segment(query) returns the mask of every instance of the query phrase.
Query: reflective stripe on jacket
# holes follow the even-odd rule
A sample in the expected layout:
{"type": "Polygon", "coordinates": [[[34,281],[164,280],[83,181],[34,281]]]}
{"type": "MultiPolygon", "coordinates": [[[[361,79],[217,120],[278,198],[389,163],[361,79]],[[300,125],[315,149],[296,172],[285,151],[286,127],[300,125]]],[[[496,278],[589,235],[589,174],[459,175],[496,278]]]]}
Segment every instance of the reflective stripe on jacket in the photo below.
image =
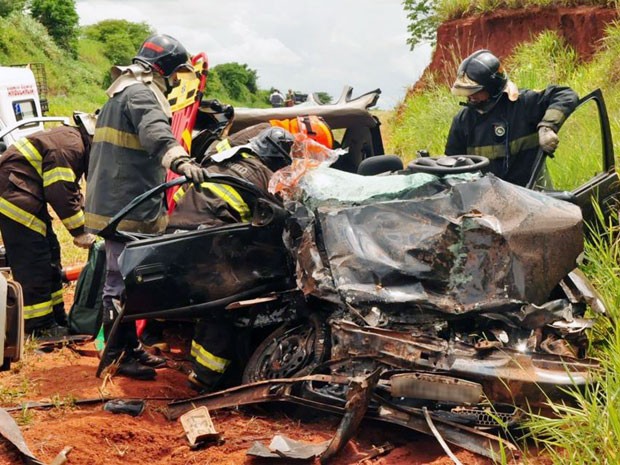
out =
{"type": "MultiPolygon", "coordinates": [[[[88,187],[86,195],[86,229],[90,232],[96,232],[105,227],[109,220],[133,199],[148,190],[164,182],[165,178],[165,170],[162,164],[163,155],[171,148],[179,145],[172,132],[169,120],[160,105],[153,91],[145,83],[136,83],[115,94],[103,107],[98,117],[90,158],[88,187]]],[[[150,233],[163,231],[166,223],[166,218],[163,201],[163,194],[150,199],[126,216],[119,226],[119,230],[150,233]]]]}
{"type": "Polygon", "coordinates": [[[39,132],[18,141],[0,157],[0,213],[42,235],[46,234],[47,203],[51,206],[70,233],[74,236],[84,233],[84,216],[82,208],[82,197],[79,182],[88,164],[89,141],[84,141],[78,128],[63,126],[46,131],[39,132]]]}
{"type": "MultiPolygon", "coordinates": [[[[201,227],[251,221],[251,216],[255,199],[245,193],[230,186],[219,183],[206,182],[200,186],[204,188],[199,191],[195,189],[191,183],[186,184],[175,194],[177,206],[170,218],[168,228],[170,230],[181,229],[195,229],[201,227]]],[[[218,163],[213,162],[206,167],[209,172],[229,175],[245,179],[266,192],[272,172],[256,157],[245,154],[239,154],[231,158],[218,163]]]]}

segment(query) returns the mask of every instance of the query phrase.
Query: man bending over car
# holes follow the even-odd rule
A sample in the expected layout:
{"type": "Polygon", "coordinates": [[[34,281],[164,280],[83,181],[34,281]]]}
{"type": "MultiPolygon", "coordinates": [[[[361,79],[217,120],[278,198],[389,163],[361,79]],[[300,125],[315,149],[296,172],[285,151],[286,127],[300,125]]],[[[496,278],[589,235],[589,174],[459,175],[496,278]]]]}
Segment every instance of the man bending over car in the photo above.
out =
{"type": "MultiPolygon", "coordinates": [[[[185,184],[175,193],[176,208],[169,220],[168,231],[200,229],[228,224],[251,221],[255,199],[248,193],[225,184],[206,181],[199,184],[199,189],[192,183],[185,184]]],[[[290,151],[294,141],[293,136],[284,129],[267,125],[256,137],[250,138],[248,144],[236,146],[205,158],[203,165],[210,174],[224,174],[244,179],[265,192],[273,172],[291,163],[290,151]]],[[[191,349],[191,353],[194,369],[188,378],[191,386],[200,391],[210,391],[216,389],[234,354],[234,329],[231,322],[200,319],[196,323],[191,349]]],[[[227,263],[214,263],[213,268],[225,267],[227,263]]],[[[224,280],[228,273],[218,273],[224,280]]]]}
{"type": "MultiPolygon", "coordinates": [[[[445,150],[445,155],[479,155],[490,159],[490,172],[507,181],[525,187],[531,176],[539,150],[550,155],[554,152],[559,142],[557,132],[578,103],[578,95],[568,87],[550,85],[543,91],[519,90],[502,69],[499,59],[488,50],[478,50],[465,59],[460,65],[451,92],[457,96],[468,97],[464,107],[454,118],[449,133],[445,150]]],[[[536,183],[542,187],[551,187],[544,168],[536,183]]]]}

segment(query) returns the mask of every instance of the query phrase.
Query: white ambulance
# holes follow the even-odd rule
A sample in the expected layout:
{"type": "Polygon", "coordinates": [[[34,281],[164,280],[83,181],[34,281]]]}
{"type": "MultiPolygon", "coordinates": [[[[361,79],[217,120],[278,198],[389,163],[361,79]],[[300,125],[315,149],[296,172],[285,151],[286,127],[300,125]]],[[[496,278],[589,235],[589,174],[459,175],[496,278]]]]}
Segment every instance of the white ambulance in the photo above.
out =
{"type": "Polygon", "coordinates": [[[27,65],[13,66],[0,66],[0,154],[9,146],[20,138],[44,129],[44,123],[49,121],[68,122],[67,118],[61,117],[44,117],[45,113],[48,109],[46,97],[47,91],[47,83],[44,68],[39,62],[27,65]]]}

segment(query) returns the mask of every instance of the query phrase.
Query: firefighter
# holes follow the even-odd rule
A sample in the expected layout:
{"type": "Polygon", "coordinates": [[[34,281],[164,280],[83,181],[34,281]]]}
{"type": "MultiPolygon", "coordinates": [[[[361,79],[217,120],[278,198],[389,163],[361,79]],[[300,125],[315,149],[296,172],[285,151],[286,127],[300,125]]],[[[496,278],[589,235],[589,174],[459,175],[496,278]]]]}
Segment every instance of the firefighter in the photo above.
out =
{"type": "MultiPolygon", "coordinates": [[[[454,118],[449,132],[445,151],[445,155],[481,155],[490,159],[490,172],[505,180],[525,187],[530,179],[539,149],[546,153],[553,153],[560,141],[556,133],[578,104],[578,95],[568,87],[550,85],[543,91],[519,90],[503,70],[499,59],[488,50],[478,50],[465,59],[459,66],[456,79],[451,90],[454,95],[468,98],[465,106],[454,118]]],[[[536,184],[549,187],[545,169],[536,184]]]]}
{"type": "MultiPolygon", "coordinates": [[[[169,230],[188,230],[250,221],[255,200],[252,195],[228,185],[209,182],[203,182],[198,190],[190,183],[186,184],[175,194],[177,206],[169,221],[169,230]]],[[[267,191],[268,184],[273,172],[291,163],[290,152],[295,138],[286,130],[268,125],[257,136],[250,139],[248,144],[237,146],[219,153],[202,161],[209,173],[226,174],[247,180],[263,191],[267,191]]],[[[188,378],[191,386],[202,391],[215,389],[232,360],[235,344],[235,332],[231,322],[200,319],[195,326],[191,350],[194,369],[188,378]]],[[[214,268],[219,270],[217,274],[222,281],[222,288],[226,289],[226,278],[235,276],[227,263],[213,263],[214,268]]]]}
{"type": "Polygon", "coordinates": [[[8,259],[14,277],[23,288],[25,329],[26,333],[39,337],[45,336],[58,337],[68,334],[62,294],[60,245],[53,230],[48,208],[48,203],[71,235],[76,246],[90,248],[96,236],[85,232],[82,196],[79,183],[82,176],[86,174],[96,116],[91,114],[75,112],[73,116],[77,127],[63,126],[36,133],[15,142],[0,158],[0,228],[8,259]]]}
{"type": "MultiPolygon", "coordinates": [[[[106,92],[109,98],[99,114],[89,163],[89,180],[86,197],[86,229],[94,234],[104,228],[112,217],[138,195],[164,182],[167,168],[198,183],[205,180],[202,168],[190,160],[189,156],[174,136],[171,127],[171,109],[166,97],[179,82],[180,73],[194,73],[188,54],[182,43],[167,35],[157,34],[146,39],[129,67],[113,67],[114,81],[106,92]]],[[[134,323],[121,323],[114,339],[109,337],[124,290],[124,284],[118,266],[118,258],[125,245],[112,237],[105,237],[106,263],[106,275],[103,292],[103,327],[107,345],[107,355],[99,364],[102,369],[117,361],[116,374],[139,379],[153,379],[156,375],[154,368],[165,365],[165,359],[148,354],[139,344],[134,323]]],[[[120,222],[118,229],[122,231],[149,233],[163,232],[167,221],[162,195],[141,205],[120,222]]]]}

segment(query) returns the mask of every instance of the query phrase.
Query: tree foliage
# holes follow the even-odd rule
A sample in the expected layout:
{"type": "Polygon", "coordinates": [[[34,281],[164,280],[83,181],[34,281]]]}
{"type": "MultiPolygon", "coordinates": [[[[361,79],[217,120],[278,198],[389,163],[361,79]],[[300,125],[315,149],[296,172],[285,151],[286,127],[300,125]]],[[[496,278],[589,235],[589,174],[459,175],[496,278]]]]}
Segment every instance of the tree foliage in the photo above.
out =
{"type": "Polygon", "coordinates": [[[83,33],[86,38],[100,42],[104,44],[104,55],[113,63],[119,65],[128,65],[140,46],[147,37],[153,34],[153,30],[146,22],[135,23],[125,20],[110,19],[102,21],[84,28],[83,33]]]}
{"type": "Polygon", "coordinates": [[[0,17],[5,17],[15,11],[23,11],[26,4],[26,0],[0,0],[0,17]]]}
{"type": "Polygon", "coordinates": [[[316,92],[315,94],[318,98],[321,104],[328,104],[332,102],[333,100],[332,96],[326,92],[320,91],[321,92],[316,92]]]}
{"type": "Polygon", "coordinates": [[[242,100],[248,97],[249,94],[255,94],[258,90],[257,82],[258,78],[257,71],[249,68],[246,64],[241,64],[234,62],[217,65],[214,68],[223,86],[231,97],[236,100],[242,100]]]}
{"type": "Polygon", "coordinates": [[[29,7],[31,16],[45,26],[50,35],[59,46],[70,53],[75,58],[77,58],[77,48],[79,17],[76,10],[75,0],[29,0],[29,7]]]}
{"type": "Polygon", "coordinates": [[[437,28],[439,24],[439,19],[436,12],[435,7],[436,2],[432,0],[403,0],[403,6],[404,10],[407,14],[407,18],[409,23],[407,28],[409,35],[407,42],[412,50],[417,44],[427,41],[433,43],[435,42],[437,28]]]}

